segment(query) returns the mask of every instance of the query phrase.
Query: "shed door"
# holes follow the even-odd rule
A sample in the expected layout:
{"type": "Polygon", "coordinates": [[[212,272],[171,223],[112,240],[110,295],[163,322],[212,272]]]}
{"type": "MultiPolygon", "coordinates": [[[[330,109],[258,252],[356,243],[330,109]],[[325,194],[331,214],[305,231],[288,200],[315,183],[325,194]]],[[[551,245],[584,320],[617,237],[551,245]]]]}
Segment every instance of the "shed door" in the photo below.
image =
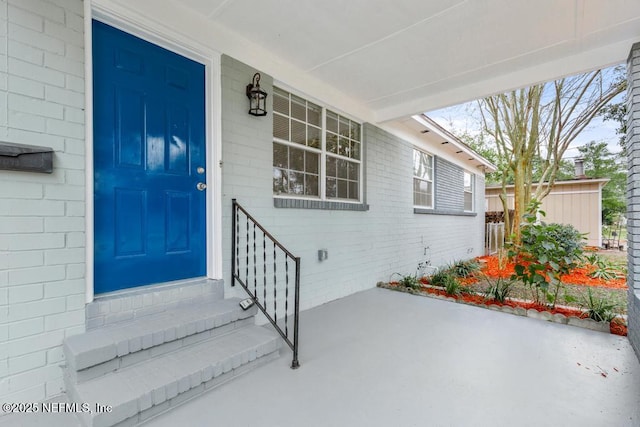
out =
{"type": "Polygon", "coordinates": [[[206,192],[203,187],[205,180],[205,82],[203,65],[97,21],[93,21],[94,153],[94,184],[95,294],[149,284],[206,275],[206,192]]]}

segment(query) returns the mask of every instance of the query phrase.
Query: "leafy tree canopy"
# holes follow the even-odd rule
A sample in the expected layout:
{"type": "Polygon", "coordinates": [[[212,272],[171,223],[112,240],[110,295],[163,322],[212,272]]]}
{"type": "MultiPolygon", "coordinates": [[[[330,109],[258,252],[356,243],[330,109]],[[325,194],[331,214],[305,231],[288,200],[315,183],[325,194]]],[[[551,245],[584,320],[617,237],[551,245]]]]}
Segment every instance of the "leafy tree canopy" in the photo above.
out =
{"type": "Polygon", "coordinates": [[[611,224],[626,210],[625,194],[626,186],[626,172],[622,160],[622,155],[613,153],[609,149],[605,142],[598,142],[592,141],[578,148],[581,156],[584,160],[584,171],[586,176],[592,178],[607,178],[611,180],[604,186],[602,192],[602,218],[604,223],[611,224]]]}
{"type": "Polygon", "coordinates": [[[505,215],[506,227],[515,244],[520,242],[520,226],[531,202],[535,200],[540,201],[549,194],[562,168],[564,155],[569,146],[610,101],[627,88],[621,67],[591,72],[488,97],[478,102],[483,122],[483,129],[495,142],[502,187],[501,199],[506,212],[507,206],[506,186],[512,179],[514,186],[514,220],[512,225],[505,215]],[[549,185],[534,185],[538,182],[545,182],[549,185]]]}

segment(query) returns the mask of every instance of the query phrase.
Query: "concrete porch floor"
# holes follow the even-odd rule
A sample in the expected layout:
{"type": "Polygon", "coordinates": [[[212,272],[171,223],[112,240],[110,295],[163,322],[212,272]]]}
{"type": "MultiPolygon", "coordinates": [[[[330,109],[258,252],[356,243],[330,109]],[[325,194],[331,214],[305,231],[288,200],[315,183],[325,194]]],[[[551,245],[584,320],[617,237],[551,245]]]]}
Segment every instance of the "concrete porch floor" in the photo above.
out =
{"type": "Polygon", "coordinates": [[[305,312],[301,315],[301,369],[290,370],[290,351],[283,349],[279,359],[147,423],[144,427],[209,426],[406,426],[640,426],[640,365],[626,338],[543,321],[508,315],[474,307],[374,288],[305,312]]]}
{"type": "MultiPolygon", "coordinates": [[[[280,358],[146,423],[144,427],[205,426],[245,427],[384,426],[522,426],[605,427],[640,426],[640,365],[626,338],[492,311],[459,304],[380,289],[371,289],[301,313],[301,369],[290,370],[291,353],[283,347],[280,358]]],[[[40,414],[31,416],[14,414],[0,417],[0,426],[73,426],[79,424],[72,414],[40,414]]]]}

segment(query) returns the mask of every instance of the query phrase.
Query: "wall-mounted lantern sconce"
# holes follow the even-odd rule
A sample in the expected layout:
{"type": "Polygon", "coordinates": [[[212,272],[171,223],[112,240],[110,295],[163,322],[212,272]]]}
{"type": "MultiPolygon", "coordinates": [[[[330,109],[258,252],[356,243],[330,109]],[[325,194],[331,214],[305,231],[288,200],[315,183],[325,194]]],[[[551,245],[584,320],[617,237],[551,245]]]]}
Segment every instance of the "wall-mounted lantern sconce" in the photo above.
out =
{"type": "Polygon", "coordinates": [[[266,103],[267,93],[260,88],[259,82],[261,77],[259,72],[254,74],[253,78],[252,83],[248,84],[246,88],[246,94],[250,101],[250,108],[248,112],[250,115],[259,116],[264,116],[267,114],[266,107],[266,103]]]}

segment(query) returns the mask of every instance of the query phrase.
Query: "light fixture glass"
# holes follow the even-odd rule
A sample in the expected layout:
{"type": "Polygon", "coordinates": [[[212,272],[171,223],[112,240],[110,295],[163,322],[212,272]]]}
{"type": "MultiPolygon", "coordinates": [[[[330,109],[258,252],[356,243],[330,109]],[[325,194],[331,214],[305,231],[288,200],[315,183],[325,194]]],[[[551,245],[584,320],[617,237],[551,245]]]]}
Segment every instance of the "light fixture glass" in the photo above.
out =
{"type": "Polygon", "coordinates": [[[259,83],[261,78],[260,73],[255,73],[252,80],[252,83],[248,84],[246,88],[246,94],[250,101],[250,108],[248,112],[250,115],[259,116],[264,116],[267,114],[266,107],[266,103],[267,93],[261,89],[259,83]]]}

